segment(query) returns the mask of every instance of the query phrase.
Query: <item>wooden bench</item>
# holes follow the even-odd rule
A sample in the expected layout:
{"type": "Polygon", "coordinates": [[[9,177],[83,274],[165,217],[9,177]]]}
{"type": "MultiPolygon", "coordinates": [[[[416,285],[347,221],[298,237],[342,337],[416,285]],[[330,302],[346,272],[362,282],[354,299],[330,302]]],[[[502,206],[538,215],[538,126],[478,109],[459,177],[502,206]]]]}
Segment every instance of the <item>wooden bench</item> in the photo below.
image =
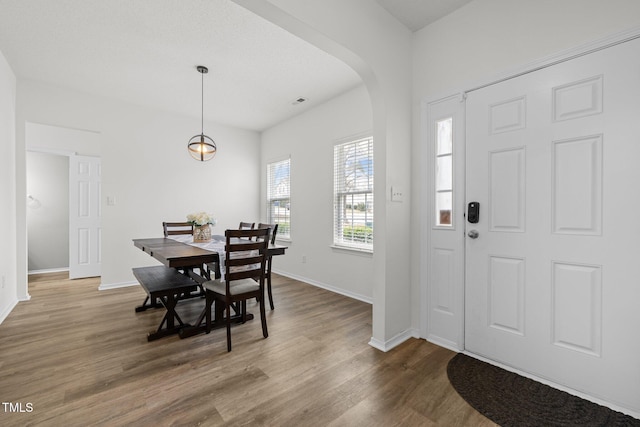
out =
{"type": "Polygon", "coordinates": [[[163,266],[153,266],[151,267],[141,267],[132,269],[134,275],[148,296],[143,305],[136,308],[135,312],[140,312],[152,307],[156,307],[155,302],[160,301],[161,305],[165,307],[166,312],[157,330],[149,333],[147,339],[150,341],[172,334],[177,334],[184,326],[191,326],[182,321],[175,309],[177,302],[198,289],[198,284],[190,278],[181,273],[176,269],[163,266]],[[150,301],[152,305],[146,305],[146,301],[150,301]]]}

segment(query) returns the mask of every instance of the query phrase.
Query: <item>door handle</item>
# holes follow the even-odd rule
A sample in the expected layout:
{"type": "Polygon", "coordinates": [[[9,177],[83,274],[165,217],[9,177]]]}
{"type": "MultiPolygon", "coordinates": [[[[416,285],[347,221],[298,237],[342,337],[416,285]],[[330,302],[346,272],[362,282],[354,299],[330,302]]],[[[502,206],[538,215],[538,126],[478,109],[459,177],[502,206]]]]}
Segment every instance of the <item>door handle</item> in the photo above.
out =
{"type": "Polygon", "coordinates": [[[471,230],[466,234],[472,239],[477,239],[479,237],[479,233],[478,231],[474,229],[475,230],[471,230]]]}

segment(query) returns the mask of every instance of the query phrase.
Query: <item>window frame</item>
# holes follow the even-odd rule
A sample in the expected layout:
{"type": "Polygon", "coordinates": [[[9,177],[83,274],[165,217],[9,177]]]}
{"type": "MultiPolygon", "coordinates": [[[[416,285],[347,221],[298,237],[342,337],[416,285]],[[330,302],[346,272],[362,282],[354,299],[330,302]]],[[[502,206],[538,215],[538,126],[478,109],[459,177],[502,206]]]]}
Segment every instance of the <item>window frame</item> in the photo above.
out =
{"type": "MultiPolygon", "coordinates": [[[[374,247],[373,235],[374,231],[374,152],[373,137],[371,132],[336,141],[333,146],[333,160],[334,164],[333,181],[333,214],[332,247],[339,249],[373,253],[374,247]],[[358,151],[357,144],[367,143],[366,154],[363,158],[360,152],[354,154],[356,163],[365,162],[366,188],[359,188],[347,189],[345,167],[347,156],[344,152],[350,148],[358,151]],[[353,220],[354,208],[351,209],[351,221],[346,221],[347,214],[343,214],[347,209],[349,197],[352,201],[351,206],[353,206],[354,197],[362,199],[358,204],[364,203],[364,221],[362,233],[358,234],[355,228],[358,223],[353,220]],[[351,222],[352,226],[351,240],[344,240],[344,224],[351,222]],[[355,241],[356,238],[363,238],[364,242],[355,241]]],[[[356,166],[354,165],[353,174],[357,174],[356,166]]],[[[362,181],[355,186],[362,185],[362,181]]]]}
{"type": "Polygon", "coordinates": [[[456,156],[454,144],[455,118],[453,114],[447,114],[433,121],[435,125],[434,133],[435,133],[433,173],[434,181],[434,196],[433,201],[434,205],[434,219],[433,228],[442,229],[455,230],[455,190],[454,186],[455,170],[455,162],[456,156]],[[438,188],[438,175],[440,172],[440,166],[439,161],[449,158],[449,164],[447,180],[450,182],[450,186],[446,188],[438,188]],[[440,151],[441,141],[440,139],[439,124],[443,122],[450,122],[448,139],[449,139],[448,145],[450,149],[447,151],[440,151]],[[448,224],[441,215],[447,211],[439,211],[438,196],[449,195],[450,203],[450,208],[447,216],[448,224]]]}
{"type": "Polygon", "coordinates": [[[278,224],[278,231],[276,235],[276,240],[291,240],[291,157],[287,156],[274,159],[267,162],[266,167],[266,212],[267,222],[273,224],[278,224]],[[272,194],[277,186],[272,176],[279,165],[285,163],[288,165],[288,173],[287,180],[288,194],[272,194]],[[276,217],[273,214],[274,210],[272,208],[274,203],[278,203],[278,208],[280,208],[281,204],[285,202],[285,215],[276,217]],[[285,222],[278,221],[279,218],[286,218],[285,222]]]}

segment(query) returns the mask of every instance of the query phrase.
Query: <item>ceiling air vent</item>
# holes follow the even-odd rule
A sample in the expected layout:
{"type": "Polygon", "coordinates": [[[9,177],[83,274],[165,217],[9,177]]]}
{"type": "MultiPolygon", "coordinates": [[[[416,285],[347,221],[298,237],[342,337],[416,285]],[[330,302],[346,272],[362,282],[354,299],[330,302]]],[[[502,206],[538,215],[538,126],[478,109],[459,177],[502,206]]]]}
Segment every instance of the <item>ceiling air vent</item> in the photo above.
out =
{"type": "Polygon", "coordinates": [[[307,101],[307,99],[303,97],[301,97],[296,99],[290,104],[295,105],[297,105],[302,103],[306,101],[307,101]]]}

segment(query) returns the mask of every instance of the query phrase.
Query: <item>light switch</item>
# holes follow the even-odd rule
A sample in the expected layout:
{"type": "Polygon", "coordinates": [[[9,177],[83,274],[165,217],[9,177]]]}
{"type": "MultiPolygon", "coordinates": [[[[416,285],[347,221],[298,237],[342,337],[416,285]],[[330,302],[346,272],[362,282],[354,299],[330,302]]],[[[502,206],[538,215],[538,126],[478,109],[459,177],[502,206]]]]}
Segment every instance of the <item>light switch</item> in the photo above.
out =
{"type": "Polygon", "coordinates": [[[115,196],[107,196],[107,205],[110,206],[115,206],[116,204],[116,200],[115,196]]]}
{"type": "Polygon", "coordinates": [[[403,190],[401,186],[392,186],[391,189],[391,201],[398,202],[402,202],[403,200],[403,190]]]}

